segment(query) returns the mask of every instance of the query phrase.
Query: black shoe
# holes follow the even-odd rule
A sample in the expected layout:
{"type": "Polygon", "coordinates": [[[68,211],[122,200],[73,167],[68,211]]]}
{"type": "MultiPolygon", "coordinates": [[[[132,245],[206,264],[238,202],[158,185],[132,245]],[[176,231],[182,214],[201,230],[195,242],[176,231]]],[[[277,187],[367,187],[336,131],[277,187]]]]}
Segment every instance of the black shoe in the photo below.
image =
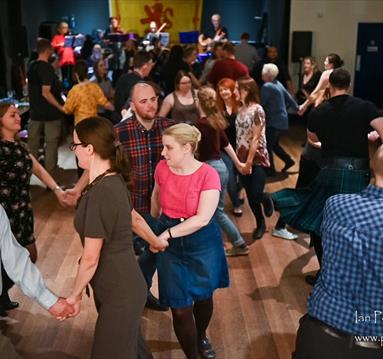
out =
{"type": "Polygon", "coordinates": [[[216,354],[211,344],[206,336],[201,339],[199,339],[198,344],[198,349],[200,354],[203,359],[214,359],[216,358],[216,354]]]}
{"type": "Polygon", "coordinates": [[[170,308],[161,305],[158,299],[154,297],[152,293],[150,292],[149,292],[146,303],[145,307],[156,311],[166,311],[170,308]]]}
{"type": "Polygon", "coordinates": [[[266,230],[265,224],[258,226],[254,231],[252,236],[254,240],[261,239],[263,236],[266,230]]]}
{"type": "Polygon", "coordinates": [[[265,198],[263,202],[262,201],[265,216],[267,217],[271,217],[273,213],[274,209],[273,201],[271,196],[269,193],[265,193],[265,198]]]}
{"type": "Polygon", "coordinates": [[[316,275],[309,275],[305,276],[305,282],[310,285],[313,286],[315,286],[316,282],[318,278],[318,276],[316,275]]]}
{"type": "Polygon", "coordinates": [[[286,163],[285,161],[285,165],[282,169],[281,172],[285,172],[290,168],[295,165],[295,162],[291,159],[289,159],[286,163]]]}

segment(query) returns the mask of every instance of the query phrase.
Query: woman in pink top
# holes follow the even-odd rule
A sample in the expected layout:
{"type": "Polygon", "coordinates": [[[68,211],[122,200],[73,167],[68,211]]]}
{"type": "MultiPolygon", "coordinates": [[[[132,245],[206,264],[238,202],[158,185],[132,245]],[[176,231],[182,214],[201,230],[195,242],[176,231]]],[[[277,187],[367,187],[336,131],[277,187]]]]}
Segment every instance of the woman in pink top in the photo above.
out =
{"type": "Polygon", "coordinates": [[[192,359],[198,358],[198,350],[203,358],[215,358],[215,353],[206,336],[206,330],[213,312],[213,293],[215,289],[229,286],[228,271],[219,227],[213,217],[217,207],[221,188],[219,176],[212,167],[194,158],[201,135],[198,129],[187,124],[177,124],[165,130],[163,134],[163,155],[165,159],[158,164],[155,173],[155,184],[152,196],[151,215],[159,218],[154,229],[160,234],[159,238],[169,240],[168,250],[157,255],[157,265],[159,281],[160,304],[171,307],[175,333],[187,358],[192,359]]]}

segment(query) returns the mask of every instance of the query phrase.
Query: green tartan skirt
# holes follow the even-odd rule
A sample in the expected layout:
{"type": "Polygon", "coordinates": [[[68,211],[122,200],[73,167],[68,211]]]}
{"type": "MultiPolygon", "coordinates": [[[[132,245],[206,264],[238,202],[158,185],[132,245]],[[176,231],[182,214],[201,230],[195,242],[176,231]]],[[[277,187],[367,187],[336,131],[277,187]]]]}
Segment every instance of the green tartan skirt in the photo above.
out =
{"type": "Polygon", "coordinates": [[[366,170],[355,170],[332,168],[323,168],[315,179],[308,187],[296,189],[284,189],[272,194],[272,196],[276,210],[279,211],[282,220],[291,227],[306,233],[315,233],[320,236],[320,228],[323,216],[323,212],[326,200],[333,195],[343,193],[356,193],[361,191],[369,184],[370,178],[370,172],[366,170]]]}

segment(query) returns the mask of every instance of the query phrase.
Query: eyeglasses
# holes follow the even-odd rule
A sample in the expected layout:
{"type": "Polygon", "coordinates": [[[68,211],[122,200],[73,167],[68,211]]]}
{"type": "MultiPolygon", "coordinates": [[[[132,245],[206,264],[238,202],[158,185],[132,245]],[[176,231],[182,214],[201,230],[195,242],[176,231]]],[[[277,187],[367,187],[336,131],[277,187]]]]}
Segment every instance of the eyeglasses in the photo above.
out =
{"type": "Polygon", "coordinates": [[[71,151],[75,151],[76,147],[79,146],[85,147],[88,145],[84,143],[75,143],[73,142],[69,144],[69,148],[71,151]]]}
{"type": "Polygon", "coordinates": [[[190,79],[189,81],[184,81],[179,83],[180,85],[184,85],[191,84],[191,83],[190,79]]]}

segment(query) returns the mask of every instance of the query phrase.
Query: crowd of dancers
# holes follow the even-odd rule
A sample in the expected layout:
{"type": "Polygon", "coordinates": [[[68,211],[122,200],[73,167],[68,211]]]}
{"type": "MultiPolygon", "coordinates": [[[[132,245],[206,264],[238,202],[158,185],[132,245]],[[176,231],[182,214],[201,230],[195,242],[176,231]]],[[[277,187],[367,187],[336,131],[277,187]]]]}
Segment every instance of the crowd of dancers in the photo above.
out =
{"type": "Polygon", "coordinates": [[[28,126],[28,148],[18,137],[22,121],[13,103],[0,103],[0,184],[1,222],[9,252],[1,248],[3,285],[0,303],[0,316],[19,305],[9,299],[8,291],[15,282],[60,320],[80,314],[83,292],[91,285],[98,314],[91,358],[152,358],[150,351],[140,331],[140,319],[145,305],[156,310],[171,310],[175,334],[187,358],[216,358],[216,353],[206,334],[213,312],[213,292],[230,284],[226,257],[247,255],[250,249],[237,227],[225,211],[225,192],[229,194],[233,215],[241,217],[245,194],[254,219],[253,240],[261,240],[266,230],[266,220],[276,209],[280,216],[271,234],[289,240],[298,238],[287,226],[310,235],[320,266],[317,276],[306,279],[315,286],[310,296],[308,313],[301,321],[294,358],[323,358],[331,340],[343,339],[332,346],[340,358],[380,358],[383,350],[373,341],[352,339],[354,335],[383,335],[383,323],[351,325],[354,310],[364,315],[383,308],[381,224],[382,148],[378,149],[374,162],[376,185],[370,185],[369,143],[383,138],[383,118],[374,104],[349,95],[350,76],[338,54],[329,54],[324,61],[325,70],[321,73],[312,57],[304,58],[304,74],[297,93],[275,47],[270,46],[263,60],[247,42],[249,35],[243,34],[241,44],[236,46],[226,40],[227,31],[213,14],[214,33],[209,43],[215,55],[198,70],[197,48],[173,45],[171,49],[133,50],[126,70],[109,79],[104,58],[93,58],[94,78],[88,79],[89,58],[77,59],[70,64],[62,62],[65,55],[57,40],[38,39],[37,58],[29,67],[28,76],[31,116],[28,126]],[[83,247],[77,275],[70,294],[65,300],[50,292],[20,245],[28,250],[32,263],[37,259],[29,183],[32,172],[54,192],[61,205],[76,208],[74,223],[83,247]],[[277,176],[273,154],[284,162],[283,173],[296,164],[278,141],[289,125],[288,110],[300,116],[307,129],[307,140],[302,151],[297,188],[283,190],[272,194],[265,192],[265,178],[277,176]],[[75,187],[64,190],[58,185],[59,175],[57,161],[63,121],[68,113],[74,116],[73,140],[70,147],[77,159],[79,179],[75,187]],[[50,61],[55,48],[65,72],[70,72],[76,84],[63,97],[59,77],[50,61]],[[150,292],[154,271],[158,271],[159,301],[150,292]],[[355,232],[341,224],[352,214],[357,218],[355,232]],[[42,139],[45,144],[44,168],[37,160],[42,139]],[[365,225],[370,207],[375,208],[372,223],[365,225]],[[232,245],[224,250],[222,232],[232,245]],[[354,213],[343,213],[342,200],[354,213]],[[363,203],[363,199],[372,201],[371,207],[363,203]],[[373,247],[373,255],[363,251],[373,247]],[[357,252],[350,255],[348,246],[357,252]],[[23,253],[11,257],[8,253],[23,253]]]}

